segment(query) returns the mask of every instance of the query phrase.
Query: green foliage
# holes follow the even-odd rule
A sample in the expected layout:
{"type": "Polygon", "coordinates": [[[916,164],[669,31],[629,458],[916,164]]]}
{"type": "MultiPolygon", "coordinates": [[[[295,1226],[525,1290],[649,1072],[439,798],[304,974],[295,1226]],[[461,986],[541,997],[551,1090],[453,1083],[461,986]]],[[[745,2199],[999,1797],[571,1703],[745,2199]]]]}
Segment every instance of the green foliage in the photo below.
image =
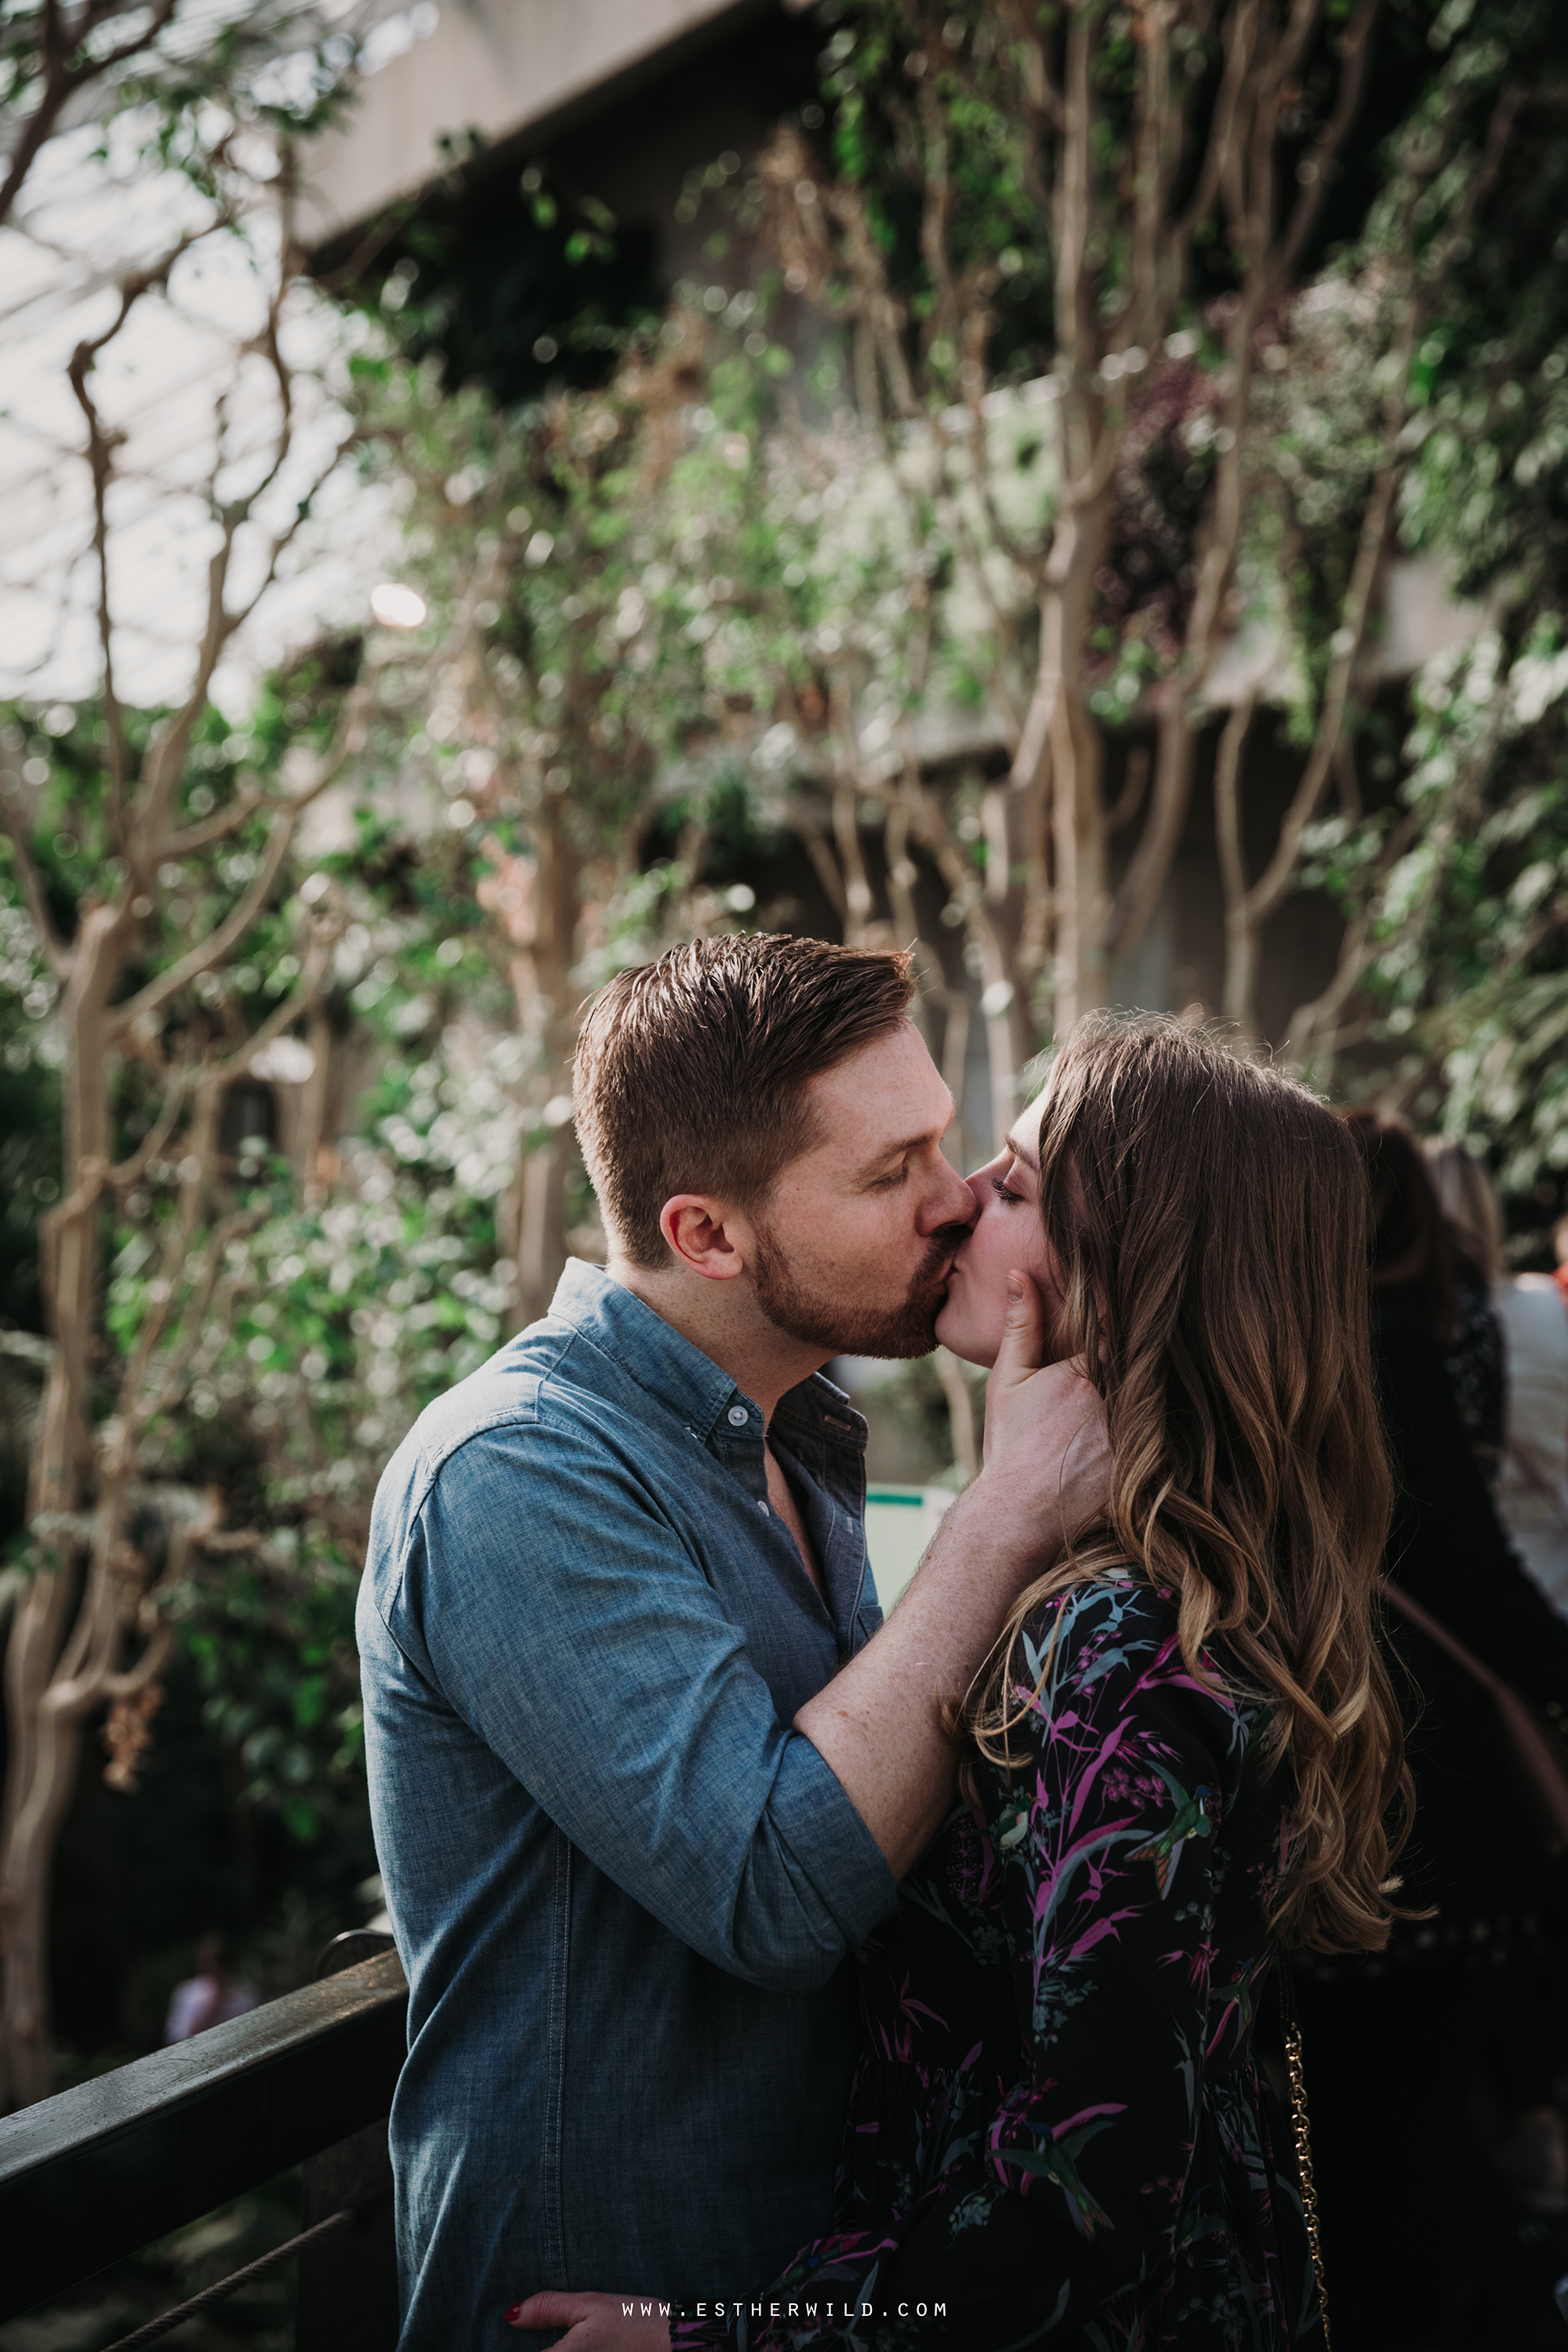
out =
{"type": "Polygon", "coordinates": [[[1511,1205],[1521,1252],[1540,1251],[1568,1169],[1568,666],[1562,622],[1543,618],[1513,659],[1496,631],[1430,663],[1417,683],[1397,811],[1342,846],[1346,894],[1366,904],[1374,951],[1365,980],[1379,1054],[1373,1066],[1404,1090],[1420,1114],[1491,1158],[1511,1205]]]}
{"type": "MultiPolygon", "coordinates": [[[[837,168],[867,197],[869,223],[915,323],[932,383],[952,398],[959,391],[959,354],[939,313],[941,290],[931,279],[921,233],[927,191],[934,185],[947,206],[954,274],[982,274],[997,288],[992,362],[1004,378],[1040,373],[1053,351],[1052,257],[1047,207],[1042,204],[1038,148],[1015,98],[1008,37],[993,11],[983,7],[929,10],[897,0],[865,0],[845,11],[823,54],[822,96],[832,110],[830,138],[837,168]]],[[[1125,69],[1120,44],[1113,43],[1101,62],[1108,89],[1113,93],[1125,69]]]]}
{"type": "MultiPolygon", "coordinates": [[[[286,864],[239,959],[171,999],[160,1042],[175,1066],[244,1038],[298,979],[300,919],[331,893],[341,924],[322,1018],[342,1035],[358,1025],[384,1042],[363,1145],[331,1196],[301,1206],[296,1171],[271,1149],[266,1094],[229,1097],[242,1112],[195,1228],[177,1125],[126,1197],[105,1288],[100,1391],[105,1411],[134,1351],[147,1346],[146,1385],[161,1402],[136,1439],[141,1539],[163,1550],[198,1491],[222,1495],[225,1532],[256,1530],[254,1544],[192,1554],[192,1572],[169,1602],[208,1691],[207,1725],[237,1756],[242,1803],[310,1841],[363,1813],[352,1612],[371,1494],[381,1465],[422,1404],[490,1352],[510,1294],[496,1268],[495,1199],[515,1175],[521,1116],[504,1093],[506,1057],[450,1024],[458,1008],[506,1003],[489,963],[461,939],[472,887],[450,871],[458,845],[442,839],[427,867],[394,857],[367,821],[356,854],[286,864]]],[[[57,923],[68,935],[108,865],[100,722],[91,706],[9,713],[6,775],[57,923]]],[[[17,1267],[37,1249],[36,1214],[58,1191],[58,1076],[65,1048],[57,995],[7,849],[0,849],[0,1046],[16,1097],[35,1113],[5,1147],[19,1172],[40,1171],[13,1205],[17,1267]]],[[[222,794],[256,786],[320,739],[359,662],[356,649],[326,648],[268,685],[250,726],[237,731],[215,710],[198,725],[176,815],[196,829],[222,794]]],[[[167,862],[144,908],[133,988],[216,928],[255,880],[259,837],[250,826],[167,862]]],[[[166,1087],[133,1055],[120,1069],[112,1150],[126,1160],[145,1139],[166,1087]]],[[[161,714],[142,713],[129,728],[139,758],[161,714]]]]}
{"type": "Polygon", "coordinates": [[[359,1875],[371,1866],[364,1823],[363,1722],[352,1622],[363,1562],[321,1538],[307,1550],[297,1529],[285,1525],[257,1552],[226,1559],[221,1576],[194,1580],[169,1594],[167,1605],[204,1693],[203,1723],[237,1761],[238,1803],[260,1820],[272,1815],[300,1846],[354,1840],[359,1875]]]}
{"type": "MultiPolygon", "coordinates": [[[[1568,573],[1568,314],[1563,306],[1560,223],[1567,184],[1556,109],[1568,39],[1561,14],[1515,0],[1441,12],[1432,27],[1433,70],[1385,150],[1384,188],[1358,245],[1293,309],[1292,344],[1304,320],[1321,352],[1309,432],[1293,421],[1282,439],[1292,494],[1306,492],[1342,548],[1357,521],[1357,488],[1390,373],[1405,279],[1424,307],[1414,350],[1399,528],[1405,550],[1438,561],[1458,594],[1486,602],[1473,642],[1436,656],[1414,684],[1410,725],[1398,759],[1371,763],[1394,774],[1391,803],[1319,825],[1304,880],[1327,887],[1368,926],[1358,1085],[1382,1088],[1491,1157],[1526,1255],[1561,1202],[1568,1141],[1563,1079],[1565,814],[1563,638],[1568,573]],[[1401,260],[1403,191],[1423,172],[1408,263],[1401,260]],[[1528,88],[1516,81],[1517,58],[1528,51],[1540,71],[1528,88]]],[[[1295,402],[1300,374],[1293,367],[1270,396],[1295,402]]],[[[1304,569],[1292,594],[1311,600],[1314,578],[1304,569]]]]}
{"type": "Polygon", "coordinates": [[[478,156],[416,207],[406,204],[369,232],[376,259],[342,293],[373,315],[412,361],[435,360],[447,393],[481,386],[503,409],[540,397],[551,385],[586,389],[605,383],[629,342],[657,325],[664,298],[655,272],[655,239],[647,224],[623,225],[592,194],[555,192],[547,165],[533,163],[520,176],[478,156]]]}

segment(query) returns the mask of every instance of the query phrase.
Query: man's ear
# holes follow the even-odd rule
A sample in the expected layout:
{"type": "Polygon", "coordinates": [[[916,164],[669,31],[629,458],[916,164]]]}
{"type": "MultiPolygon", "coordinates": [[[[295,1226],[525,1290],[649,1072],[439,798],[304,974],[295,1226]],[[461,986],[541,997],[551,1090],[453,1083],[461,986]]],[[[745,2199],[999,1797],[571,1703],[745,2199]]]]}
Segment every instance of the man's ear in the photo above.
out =
{"type": "Polygon", "coordinates": [[[680,1265],[708,1279],[731,1280],[743,1272],[746,1260],[725,1224],[725,1205],[711,1196],[674,1195],[661,1210],[660,1229],[666,1243],[680,1265]]]}

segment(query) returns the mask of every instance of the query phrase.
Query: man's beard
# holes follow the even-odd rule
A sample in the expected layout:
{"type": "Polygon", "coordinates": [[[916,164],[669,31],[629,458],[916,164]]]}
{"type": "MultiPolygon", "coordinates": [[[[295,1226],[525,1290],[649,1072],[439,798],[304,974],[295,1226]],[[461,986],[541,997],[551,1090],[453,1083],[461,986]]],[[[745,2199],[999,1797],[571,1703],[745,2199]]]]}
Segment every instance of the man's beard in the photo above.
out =
{"type": "Polygon", "coordinates": [[[935,1324],[946,1298],[946,1281],[953,1255],[968,1228],[955,1224],[934,1235],[927,1257],[902,1301],[891,1308],[875,1308],[835,1294],[815,1291],[798,1279],[765,1234],[758,1230],[752,1273],[758,1302],[777,1328],[831,1355],[858,1355],[886,1360],[924,1356],[936,1347],[935,1324]]]}

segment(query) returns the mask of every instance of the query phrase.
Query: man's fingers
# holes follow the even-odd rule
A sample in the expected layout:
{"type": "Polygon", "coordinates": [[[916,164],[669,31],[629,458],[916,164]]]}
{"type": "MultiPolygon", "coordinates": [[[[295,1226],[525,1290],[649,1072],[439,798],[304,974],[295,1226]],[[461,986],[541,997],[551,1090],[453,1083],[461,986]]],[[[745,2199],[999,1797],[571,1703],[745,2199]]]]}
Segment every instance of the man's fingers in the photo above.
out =
{"type": "Polygon", "coordinates": [[[993,1381],[1005,1386],[1040,1369],[1044,1349],[1044,1313],[1039,1293],[1030,1276],[1016,1268],[1008,1276],[1008,1302],[1002,1338],[991,1377],[993,1381]]]}
{"type": "MultiPolygon", "coordinates": [[[[1111,1466],[1104,1402],[1088,1380],[1082,1358],[1029,1369],[1027,1323],[1021,1318],[1011,1325],[1006,1359],[1000,1353],[987,1391],[985,1464],[1037,1487],[1039,1501],[1057,1533],[1052,1548],[1105,1517],[1110,1500],[1111,1466]]],[[[1042,1312],[1032,1283],[1030,1319],[1038,1330],[1042,1312]]]]}

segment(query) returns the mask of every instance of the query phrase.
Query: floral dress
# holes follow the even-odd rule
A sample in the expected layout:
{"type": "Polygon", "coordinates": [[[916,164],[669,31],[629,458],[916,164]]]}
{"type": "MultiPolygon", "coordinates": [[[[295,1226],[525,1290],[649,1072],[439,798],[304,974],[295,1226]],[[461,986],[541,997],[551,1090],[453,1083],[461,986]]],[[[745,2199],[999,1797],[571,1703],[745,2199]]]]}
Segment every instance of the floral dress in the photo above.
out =
{"type": "Polygon", "coordinates": [[[1267,2352],[1322,2343],[1300,2200],[1283,2123],[1252,2062],[1250,2028],[1272,1955],[1262,1911],[1283,1853],[1285,1776],[1265,1781],[1257,1758],[1262,1712],[1194,1677],[1182,1662],[1173,1601],[1132,1577],[1077,1587],[1044,1606],[1022,1643],[1028,1714],[1013,1730],[1014,1774],[983,1766],[984,1813],[957,1810],[902,1885],[900,1906],[858,1954],[863,2048],[852,2087],[831,2230],[747,2301],[692,2305],[670,2325],[673,2352],[769,2352],[814,2345],[998,2352],[1039,2344],[1103,2352],[1267,2352]]]}

